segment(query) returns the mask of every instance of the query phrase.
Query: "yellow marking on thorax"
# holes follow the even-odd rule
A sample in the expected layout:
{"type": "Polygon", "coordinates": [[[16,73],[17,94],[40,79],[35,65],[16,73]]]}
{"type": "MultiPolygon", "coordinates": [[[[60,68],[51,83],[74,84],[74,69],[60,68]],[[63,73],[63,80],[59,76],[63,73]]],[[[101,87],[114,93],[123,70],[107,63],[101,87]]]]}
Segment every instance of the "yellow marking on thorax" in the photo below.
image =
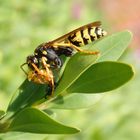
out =
{"type": "Polygon", "coordinates": [[[88,29],[84,29],[86,30],[83,30],[83,37],[86,39],[88,39],[88,43],[92,42],[91,41],[90,36],[88,32],[88,29]]]}
{"type": "Polygon", "coordinates": [[[97,36],[95,32],[95,27],[93,27],[90,31],[90,36],[95,37],[94,39],[97,40],[97,36]]]}
{"type": "Polygon", "coordinates": [[[47,55],[47,51],[45,51],[41,52],[45,55],[47,55]]]}

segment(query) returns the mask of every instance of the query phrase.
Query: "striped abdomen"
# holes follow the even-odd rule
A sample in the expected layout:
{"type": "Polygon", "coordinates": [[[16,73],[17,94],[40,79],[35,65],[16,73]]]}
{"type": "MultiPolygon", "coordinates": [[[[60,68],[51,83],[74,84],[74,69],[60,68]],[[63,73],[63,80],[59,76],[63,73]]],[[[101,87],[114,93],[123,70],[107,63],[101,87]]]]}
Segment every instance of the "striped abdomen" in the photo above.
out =
{"type": "Polygon", "coordinates": [[[94,41],[106,35],[106,31],[105,31],[99,27],[90,27],[85,29],[84,29],[76,32],[69,36],[68,39],[70,42],[71,43],[74,45],[79,47],[85,45],[94,41]]]}

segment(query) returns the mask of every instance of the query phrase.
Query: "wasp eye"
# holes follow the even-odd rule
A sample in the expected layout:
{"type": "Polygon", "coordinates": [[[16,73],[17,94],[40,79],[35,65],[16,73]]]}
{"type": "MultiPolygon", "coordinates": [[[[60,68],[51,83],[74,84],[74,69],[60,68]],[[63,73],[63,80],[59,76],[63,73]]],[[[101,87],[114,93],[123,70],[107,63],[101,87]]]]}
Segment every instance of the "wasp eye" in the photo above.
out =
{"type": "Polygon", "coordinates": [[[38,68],[39,66],[38,59],[33,55],[31,55],[27,57],[27,63],[29,67],[29,68],[33,69],[32,63],[33,64],[35,64],[38,68]]]}

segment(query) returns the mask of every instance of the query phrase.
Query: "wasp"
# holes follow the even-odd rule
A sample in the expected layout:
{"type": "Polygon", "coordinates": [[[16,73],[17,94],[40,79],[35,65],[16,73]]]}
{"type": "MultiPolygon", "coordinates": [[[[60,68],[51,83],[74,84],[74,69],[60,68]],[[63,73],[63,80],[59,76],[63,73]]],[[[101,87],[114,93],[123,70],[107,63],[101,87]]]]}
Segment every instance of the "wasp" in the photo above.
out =
{"type": "Polygon", "coordinates": [[[81,49],[81,46],[87,45],[88,44],[100,38],[101,38],[107,34],[100,26],[101,26],[101,22],[99,21],[95,22],[93,22],[86,25],[80,27],[56,39],[52,41],[45,43],[40,44],[34,51],[34,54],[28,56],[25,63],[21,65],[21,69],[24,71],[27,76],[28,80],[39,84],[48,84],[48,90],[46,94],[46,96],[49,95],[47,96],[53,95],[53,94],[55,87],[55,82],[53,72],[52,70],[56,69],[60,69],[62,65],[62,61],[60,58],[61,55],[65,55],[67,57],[71,57],[76,51],[85,54],[97,55],[100,52],[98,51],[90,51],[81,49]],[[26,63],[27,64],[30,71],[28,72],[25,71],[23,67],[26,63]]]}

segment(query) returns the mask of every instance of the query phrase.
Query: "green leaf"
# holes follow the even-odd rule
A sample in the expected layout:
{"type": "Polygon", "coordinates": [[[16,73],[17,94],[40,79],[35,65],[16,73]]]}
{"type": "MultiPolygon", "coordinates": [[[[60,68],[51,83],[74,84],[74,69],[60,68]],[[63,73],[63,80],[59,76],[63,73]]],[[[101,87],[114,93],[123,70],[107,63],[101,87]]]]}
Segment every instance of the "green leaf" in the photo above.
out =
{"type": "Polygon", "coordinates": [[[6,113],[2,110],[0,110],[0,120],[5,114],[6,113]]]}
{"type": "Polygon", "coordinates": [[[92,66],[81,75],[67,90],[68,93],[100,93],[112,90],[117,88],[121,86],[127,82],[133,77],[134,73],[134,72],[131,66],[128,65],[123,63],[113,62],[99,62],[101,63],[97,63],[92,66]]]}
{"type": "Polygon", "coordinates": [[[80,131],[77,129],[72,127],[66,126],[56,121],[51,118],[46,114],[45,113],[34,108],[27,108],[23,110],[16,115],[10,126],[9,131],[14,131],[29,132],[33,133],[48,134],[72,134],[77,133],[80,131]]]}
{"type": "Polygon", "coordinates": [[[55,100],[48,105],[49,108],[60,109],[81,109],[90,107],[95,104],[100,100],[102,99],[103,95],[104,94],[88,94],[72,93],[74,94],[69,94],[63,97],[64,96],[59,96],[55,99],[57,100],[55,100]]]}
{"type": "Polygon", "coordinates": [[[2,57],[2,52],[0,50],[0,64],[2,60],[3,55],[2,57]]]}
{"type": "Polygon", "coordinates": [[[19,88],[18,88],[10,102],[10,103],[7,110],[7,115],[5,116],[10,117],[16,112],[19,111],[24,108],[29,106],[33,104],[32,103],[36,102],[35,101],[43,98],[44,100],[45,92],[46,85],[43,85],[35,84],[31,82],[30,82],[26,79],[19,88]]]}
{"type": "Polygon", "coordinates": [[[69,61],[64,72],[64,74],[61,80],[59,85],[56,90],[55,94],[57,94],[64,90],[74,81],[89,67],[93,64],[94,64],[96,60],[99,57],[96,55],[88,55],[80,56],[82,55],[78,53],[72,57],[69,61]]]}
{"type": "Polygon", "coordinates": [[[26,137],[26,140],[46,140],[47,136],[46,134],[37,134],[31,133],[17,132],[9,132],[1,134],[0,135],[0,140],[25,140],[26,137]]]}
{"type": "Polygon", "coordinates": [[[129,31],[121,31],[123,32],[119,32],[106,37],[100,41],[95,44],[95,47],[100,51],[101,55],[97,62],[106,61],[115,61],[119,59],[120,57],[124,52],[130,43],[132,39],[132,33],[129,31]]]}
{"type": "MultiPolygon", "coordinates": [[[[56,89],[55,94],[58,94],[65,93],[65,92],[75,81],[77,79],[81,76],[80,75],[96,62],[105,61],[110,61],[108,60],[115,61],[122,55],[122,54],[130,42],[132,35],[129,31],[122,31],[124,32],[120,32],[107,37],[97,42],[94,46],[95,47],[89,47],[89,50],[95,50],[96,47],[100,52],[100,56],[97,60],[97,56],[91,56],[93,55],[86,56],[78,53],[71,58],[67,65],[62,78],[57,88],[56,89]]],[[[87,49],[87,48],[89,45],[85,48],[87,49]]]]}
{"type": "MultiPolygon", "coordinates": [[[[95,50],[96,47],[99,51],[100,49],[100,56],[97,60],[97,56],[89,55],[90,56],[80,54],[78,53],[71,58],[67,65],[62,78],[56,90],[55,94],[59,94],[65,92],[66,89],[70,87],[79,76],[91,66],[96,62],[110,60],[117,60],[121,55],[124,51],[128,45],[132,37],[131,33],[127,31],[123,31],[123,32],[116,33],[110,36],[104,38],[93,45],[93,47],[90,46],[90,45],[94,44],[92,43],[89,45],[90,47],[86,46],[86,49],[95,50]]],[[[38,85],[28,81],[29,80],[25,80],[22,85],[18,88],[9,104],[8,109],[7,117],[12,115],[11,113],[18,111],[23,108],[31,105],[35,102],[44,98],[46,85],[38,85]]],[[[61,74],[59,75],[62,75],[62,71],[61,74]]]]}
{"type": "MultiPolygon", "coordinates": [[[[32,82],[28,81],[28,80],[27,78],[17,90],[14,94],[10,102],[7,110],[7,114],[6,117],[9,118],[16,112],[26,107],[32,106],[32,104],[37,103],[38,103],[39,100],[39,103],[44,102],[45,98],[43,97],[45,97],[47,85],[36,84],[32,82]]],[[[64,70],[64,66],[65,67],[68,60],[66,60],[62,67],[57,76],[58,76],[56,80],[60,80],[59,79],[61,76],[64,70]]],[[[62,59],[64,59],[63,57],[62,59]]]]}

